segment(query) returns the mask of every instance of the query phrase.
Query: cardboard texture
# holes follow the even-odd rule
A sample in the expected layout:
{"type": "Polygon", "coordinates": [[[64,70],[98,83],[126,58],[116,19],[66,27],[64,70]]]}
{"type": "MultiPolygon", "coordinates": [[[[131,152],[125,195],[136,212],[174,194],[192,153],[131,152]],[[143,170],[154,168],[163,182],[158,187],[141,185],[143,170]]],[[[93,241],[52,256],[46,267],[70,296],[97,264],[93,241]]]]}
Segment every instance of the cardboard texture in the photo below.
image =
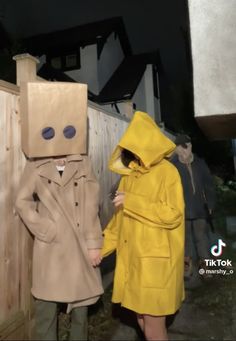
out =
{"type": "Polygon", "coordinates": [[[87,84],[56,82],[28,82],[21,84],[20,91],[21,132],[21,139],[23,152],[30,158],[37,157],[43,157],[58,156],[74,154],[81,154],[86,153],[87,148],[86,144],[87,140],[87,84]]]}

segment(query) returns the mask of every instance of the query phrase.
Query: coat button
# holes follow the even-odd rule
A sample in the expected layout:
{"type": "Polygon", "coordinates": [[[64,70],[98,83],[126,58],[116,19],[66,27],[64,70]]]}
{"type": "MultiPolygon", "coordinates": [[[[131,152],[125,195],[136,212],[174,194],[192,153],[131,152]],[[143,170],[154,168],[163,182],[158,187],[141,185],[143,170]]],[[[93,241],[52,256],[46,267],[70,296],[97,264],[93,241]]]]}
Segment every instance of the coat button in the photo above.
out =
{"type": "Polygon", "coordinates": [[[124,240],[124,243],[127,243],[127,240],[124,240]]]}
{"type": "Polygon", "coordinates": [[[74,182],[74,186],[78,186],[78,183],[76,182],[74,182]]]}
{"type": "Polygon", "coordinates": [[[79,225],[81,224],[77,223],[77,227],[79,227],[79,225]]]}
{"type": "Polygon", "coordinates": [[[48,180],[48,183],[51,184],[51,180],[48,180]]]}
{"type": "Polygon", "coordinates": [[[75,206],[78,206],[78,202],[75,202],[75,206]]]}

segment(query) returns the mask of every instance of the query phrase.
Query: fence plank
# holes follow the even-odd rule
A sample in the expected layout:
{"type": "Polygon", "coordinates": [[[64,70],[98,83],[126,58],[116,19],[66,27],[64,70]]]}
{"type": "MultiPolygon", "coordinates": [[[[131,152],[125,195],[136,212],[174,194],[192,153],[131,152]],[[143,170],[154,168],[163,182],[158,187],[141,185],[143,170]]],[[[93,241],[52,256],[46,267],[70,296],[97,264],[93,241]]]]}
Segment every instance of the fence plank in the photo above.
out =
{"type": "MultiPolygon", "coordinates": [[[[27,231],[21,227],[22,224],[14,212],[14,205],[16,190],[22,171],[24,165],[25,159],[21,151],[20,145],[19,112],[19,96],[12,93],[10,88],[9,92],[0,90],[0,112],[1,116],[0,123],[0,165],[1,169],[0,184],[0,208],[1,224],[0,228],[1,232],[0,247],[0,307],[0,324],[7,320],[13,315],[21,311],[23,315],[25,312],[21,303],[24,298],[30,296],[28,291],[23,288],[21,281],[22,273],[21,265],[28,262],[28,254],[23,260],[21,256],[21,249],[22,245],[20,241],[21,235],[24,234],[25,238],[29,238],[27,231]]],[[[30,282],[29,275],[26,280],[30,282]]]]}

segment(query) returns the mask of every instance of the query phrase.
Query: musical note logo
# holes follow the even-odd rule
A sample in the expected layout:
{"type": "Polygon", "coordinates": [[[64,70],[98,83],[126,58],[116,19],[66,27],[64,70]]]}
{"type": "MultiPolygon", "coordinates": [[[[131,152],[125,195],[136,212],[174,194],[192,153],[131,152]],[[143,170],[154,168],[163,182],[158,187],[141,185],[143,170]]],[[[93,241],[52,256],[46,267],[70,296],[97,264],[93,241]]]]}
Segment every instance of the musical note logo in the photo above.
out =
{"type": "Polygon", "coordinates": [[[216,257],[218,257],[222,255],[223,251],[223,247],[226,247],[226,243],[224,243],[222,239],[218,239],[218,243],[217,244],[212,246],[211,249],[211,254],[216,257]]]}

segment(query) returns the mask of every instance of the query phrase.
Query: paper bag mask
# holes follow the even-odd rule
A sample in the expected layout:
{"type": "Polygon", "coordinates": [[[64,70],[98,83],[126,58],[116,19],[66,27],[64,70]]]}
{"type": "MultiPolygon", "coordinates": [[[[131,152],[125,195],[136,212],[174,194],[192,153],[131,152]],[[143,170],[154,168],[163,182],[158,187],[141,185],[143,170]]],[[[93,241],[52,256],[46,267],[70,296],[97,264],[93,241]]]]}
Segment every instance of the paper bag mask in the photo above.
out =
{"type": "Polygon", "coordinates": [[[29,157],[45,157],[86,153],[87,129],[87,85],[75,83],[53,82],[28,82],[21,84],[20,95],[21,127],[21,136],[22,148],[25,154],[29,157]]]}

